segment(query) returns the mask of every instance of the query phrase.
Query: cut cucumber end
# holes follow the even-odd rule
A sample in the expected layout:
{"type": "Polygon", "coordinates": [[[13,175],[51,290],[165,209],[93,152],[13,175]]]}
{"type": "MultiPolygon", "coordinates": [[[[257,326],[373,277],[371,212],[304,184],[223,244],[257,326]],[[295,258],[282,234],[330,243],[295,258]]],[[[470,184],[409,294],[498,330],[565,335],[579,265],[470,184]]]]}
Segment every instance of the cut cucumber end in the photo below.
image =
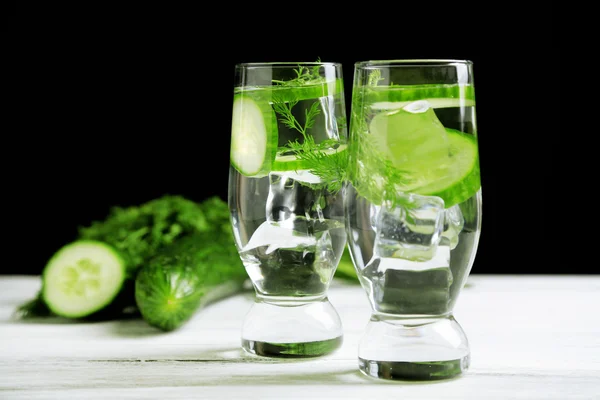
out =
{"type": "Polygon", "coordinates": [[[267,175],[275,156],[277,148],[278,132],[276,115],[268,102],[254,99],[250,96],[242,94],[234,95],[232,115],[231,148],[230,158],[232,166],[245,176],[259,177],[267,175]]]}
{"type": "Polygon", "coordinates": [[[91,240],[79,240],[64,246],[55,253],[46,265],[42,274],[42,298],[52,312],[59,316],[70,318],[81,318],[89,316],[101,310],[111,304],[123,287],[126,276],[126,262],[114,248],[105,243],[91,240]]]}
{"type": "Polygon", "coordinates": [[[165,331],[172,331],[185,323],[197,310],[204,293],[200,276],[193,267],[173,263],[174,258],[166,257],[158,257],[142,268],[137,275],[135,283],[135,293],[136,303],[145,321],[150,325],[165,331]]]}

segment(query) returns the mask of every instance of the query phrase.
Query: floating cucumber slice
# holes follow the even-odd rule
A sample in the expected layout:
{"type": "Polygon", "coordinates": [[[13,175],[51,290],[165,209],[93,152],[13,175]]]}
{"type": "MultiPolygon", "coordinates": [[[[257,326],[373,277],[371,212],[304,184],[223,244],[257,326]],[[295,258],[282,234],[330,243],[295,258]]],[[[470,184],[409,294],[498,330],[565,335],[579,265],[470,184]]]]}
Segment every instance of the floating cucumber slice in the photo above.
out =
{"type": "Polygon", "coordinates": [[[438,163],[447,163],[449,145],[446,130],[437,117],[433,109],[429,107],[429,103],[425,101],[415,101],[412,105],[424,105],[420,107],[412,107],[378,114],[370,121],[369,130],[380,154],[386,157],[399,170],[414,172],[418,176],[417,172],[428,170],[438,163]]]}
{"type": "Polygon", "coordinates": [[[414,192],[418,194],[425,195],[437,196],[443,199],[447,208],[467,200],[477,192],[481,186],[478,153],[478,146],[476,138],[472,135],[465,134],[459,131],[446,128],[448,133],[449,145],[449,156],[450,162],[447,164],[441,164],[432,169],[426,179],[428,183],[424,183],[417,187],[407,187],[406,190],[414,192]]]}
{"type": "MultiPolygon", "coordinates": [[[[430,104],[432,108],[440,108],[461,107],[474,106],[476,101],[470,99],[448,98],[430,98],[426,99],[430,104]]],[[[403,101],[395,102],[386,101],[382,102],[378,102],[374,103],[369,106],[374,110],[381,111],[385,110],[387,111],[399,109],[403,108],[411,104],[414,101],[403,101]]]]}
{"type": "MultiPolygon", "coordinates": [[[[399,191],[440,197],[444,200],[446,208],[466,200],[477,192],[480,186],[478,147],[475,136],[444,127],[427,101],[413,101],[410,107],[378,114],[372,120],[369,126],[370,134],[378,154],[390,161],[393,170],[402,178],[393,182],[399,191]]],[[[362,161],[372,164],[381,162],[376,158],[362,161]]],[[[391,175],[388,170],[383,178],[388,180],[391,175]]],[[[382,193],[371,193],[380,197],[382,193]]]]}
{"type": "Polygon", "coordinates": [[[284,102],[305,100],[312,99],[317,99],[326,96],[333,96],[343,92],[344,86],[342,78],[332,80],[321,80],[311,83],[306,83],[302,85],[285,85],[263,86],[248,86],[235,89],[236,92],[250,95],[254,99],[271,103],[276,102],[284,102]]]}
{"type": "Polygon", "coordinates": [[[126,276],[126,264],[122,257],[110,246],[102,242],[89,240],[79,240],[64,246],[55,253],[45,267],[42,276],[42,298],[52,312],[60,316],[71,318],[83,318],[95,313],[111,304],[123,287],[126,276]]]}
{"type": "Polygon", "coordinates": [[[440,108],[466,106],[475,106],[475,100],[474,87],[471,85],[461,85],[457,84],[447,85],[429,84],[431,85],[399,85],[364,87],[365,103],[375,110],[393,110],[401,108],[416,100],[426,100],[430,103],[432,108],[440,108]]]}
{"type": "MultiPolygon", "coordinates": [[[[274,163],[273,161],[272,171],[291,171],[306,170],[310,169],[312,160],[308,160],[299,158],[294,154],[289,155],[285,155],[277,154],[274,163]]],[[[318,152],[325,155],[329,155],[341,153],[347,151],[347,144],[341,144],[340,146],[334,149],[320,150],[318,152]]]]}
{"type": "Polygon", "coordinates": [[[475,194],[481,186],[477,142],[475,137],[458,131],[446,128],[449,145],[449,156],[445,159],[438,162],[434,160],[429,160],[431,168],[427,169],[421,168],[414,171],[405,171],[404,177],[407,183],[397,183],[398,190],[409,193],[439,197],[443,199],[445,209],[466,200],[475,194]]]}
{"type": "Polygon", "coordinates": [[[242,175],[256,177],[267,176],[277,151],[278,139],[277,119],[274,111],[268,102],[243,94],[236,94],[234,98],[232,114],[231,148],[230,157],[231,163],[242,175]]]}

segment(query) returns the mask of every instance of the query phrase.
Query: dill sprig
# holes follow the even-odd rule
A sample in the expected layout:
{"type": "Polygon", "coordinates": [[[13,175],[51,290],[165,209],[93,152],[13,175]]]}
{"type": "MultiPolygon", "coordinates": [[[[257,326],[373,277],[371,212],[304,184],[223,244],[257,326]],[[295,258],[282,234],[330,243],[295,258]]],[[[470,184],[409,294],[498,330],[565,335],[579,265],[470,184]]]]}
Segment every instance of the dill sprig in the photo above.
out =
{"type": "Polygon", "coordinates": [[[299,102],[296,100],[285,102],[274,99],[273,103],[273,107],[276,113],[280,115],[279,121],[289,128],[297,130],[306,138],[307,134],[306,131],[314,126],[316,116],[320,113],[319,104],[318,102],[314,102],[308,110],[305,110],[305,123],[303,126],[292,113],[292,108],[299,102]]]}
{"type": "Polygon", "coordinates": [[[312,136],[306,136],[302,143],[296,141],[288,143],[287,148],[291,150],[298,160],[305,161],[307,168],[315,175],[320,177],[329,191],[335,194],[341,189],[347,177],[348,155],[347,151],[337,151],[340,145],[339,141],[333,139],[329,139],[316,144],[312,136]]]}
{"type": "Polygon", "coordinates": [[[367,85],[370,86],[377,86],[378,82],[384,79],[381,75],[381,70],[377,69],[370,71],[368,78],[368,82],[367,85]]]}
{"type": "MultiPolygon", "coordinates": [[[[409,181],[407,172],[396,168],[380,151],[369,131],[368,121],[372,119],[371,110],[363,102],[361,91],[357,90],[352,97],[353,104],[351,118],[351,126],[350,155],[347,179],[362,196],[367,197],[373,204],[382,204],[385,200],[395,205],[402,200],[399,194],[399,187],[406,185],[409,181]]],[[[373,70],[368,77],[368,84],[364,90],[368,90],[368,86],[376,86],[381,79],[381,70],[373,70]]]]}
{"type": "MultiPolygon", "coordinates": [[[[296,77],[294,79],[286,80],[273,80],[271,81],[277,85],[284,86],[296,86],[301,85],[312,84],[322,82],[326,80],[320,75],[321,65],[316,65],[311,68],[309,68],[306,66],[299,65],[298,68],[293,70],[296,74],[296,77]]],[[[317,59],[317,62],[320,62],[320,59],[317,59]]]]}
{"type": "MultiPolygon", "coordinates": [[[[308,131],[314,127],[316,116],[321,113],[320,102],[316,99],[305,112],[304,124],[300,123],[291,111],[299,100],[293,99],[285,101],[273,95],[272,100],[272,107],[278,116],[278,120],[288,128],[296,130],[302,135],[302,141],[297,140],[288,142],[283,148],[277,149],[280,153],[290,152],[299,160],[304,161],[307,168],[311,173],[321,178],[323,182],[322,186],[333,193],[337,193],[342,187],[346,179],[348,160],[348,151],[337,152],[341,141],[332,139],[325,140],[317,144],[308,131]]],[[[295,78],[288,80],[272,80],[277,86],[298,86],[321,83],[325,82],[325,78],[320,75],[321,65],[315,65],[311,68],[300,66],[294,70],[296,74],[295,78]]],[[[345,118],[340,118],[338,122],[338,129],[345,129],[345,118]]]]}

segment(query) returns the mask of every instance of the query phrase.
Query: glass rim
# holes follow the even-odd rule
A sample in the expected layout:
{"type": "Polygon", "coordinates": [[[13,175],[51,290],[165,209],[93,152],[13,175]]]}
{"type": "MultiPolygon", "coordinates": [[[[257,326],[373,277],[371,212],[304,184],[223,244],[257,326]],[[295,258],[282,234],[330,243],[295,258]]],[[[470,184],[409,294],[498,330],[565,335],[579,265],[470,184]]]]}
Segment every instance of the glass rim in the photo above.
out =
{"type": "Polygon", "coordinates": [[[381,67],[393,67],[397,66],[402,67],[416,67],[421,66],[428,67],[439,66],[462,65],[471,65],[474,63],[470,60],[464,59],[386,59],[381,60],[372,60],[358,61],[354,64],[356,68],[381,67]]]}
{"type": "Polygon", "coordinates": [[[251,68],[281,67],[302,66],[329,66],[340,67],[343,65],[339,62],[312,61],[272,61],[268,62],[246,62],[236,63],[236,67],[251,68]]]}

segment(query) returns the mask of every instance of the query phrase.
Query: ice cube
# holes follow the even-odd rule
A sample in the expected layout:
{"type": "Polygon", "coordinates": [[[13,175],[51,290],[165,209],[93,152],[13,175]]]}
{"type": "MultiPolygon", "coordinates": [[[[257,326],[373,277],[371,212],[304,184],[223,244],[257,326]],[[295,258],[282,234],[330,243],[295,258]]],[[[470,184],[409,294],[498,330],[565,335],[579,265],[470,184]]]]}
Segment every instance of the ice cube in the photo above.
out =
{"type": "Polygon", "coordinates": [[[310,183],[314,183],[309,178],[314,175],[300,171],[296,172],[286,172],[277,173],[272,172],[269,177],[270,181],[269,192],[266,204],[266,217],[268,221],[275,222],[283,221],[290,218],[294,219],[298,216],[302,216],[308,219],[322,221],[324,218],[321,203],[324,199],[323,194],[323,190],[310,185],[310,183]]]}
{"type": "Polygon", "coordinates": [[[441,245],[449,246],[452,250],[458,245],[459,235],[462,230],[464,226],[464,220],[462,212],[459,205],[455,205],[445,211],[444,226],[444,230],[442,234],[441,245]]]}
{"type": "MultiPolygon", "coordinates": [[[[368,267],[360,273],[361,281],[366,287],[373,305],[377,311],[394,314],[442,314],[447,312],[450,296],[450,290],[453,280],[452,272],[448,266],[448,260],[418,262],[394,258],[375,258],[368,267]]],[[[442,254],[446,253],[443,249],[437,253],[440,259],[442,254]]]]}
{"type": "Polygon", "coordinates": [[[373,294],[379,298],[379,307],[381,311],[402,314],[443,314],[447,312],[450,296],[449,289],[452,283],[452,274],[449,268],[436,268],[420,271],[388,269],[385,274],[383,287],[377,287],[378,291],[373,294]]]}
{"type": "Polygon", "coordinates": [[[401,258],[416,261],[422,261],[431,260],[436,254],[443,230],[444,216],[444,203],[441,198],[433,196],[424,196],[413,194],[401,194],[396,205],[385,204],[381,206],[376,217],[375,226],[376,235],[375,240],[375,255],[384,258],[401,258]]]}
{"type": "Polygon", "coordinates": [[[289,220],[282,223],[267,221],[263,222],[252,235],[248,243],[242,248],[242,252],[246,252],[261,247],[265,247],[265,253],[269,254],[279,249],[291,249],[314,246],[316,242],[316,238],[310,235],[306,232],[294,229],[295,224],[293,220],[289,220]]]}
{"type": "Polygon", "coordinates": [[[331,235],[329,231],[326,230],[321,232],[316,233],[315,238],[316,238],[315,249],[315,258],[314,265],[315,271],[320,275],[321,282],[325,283],[329,283],[333,276],[336,258],[333,248],[331,235]]]}

